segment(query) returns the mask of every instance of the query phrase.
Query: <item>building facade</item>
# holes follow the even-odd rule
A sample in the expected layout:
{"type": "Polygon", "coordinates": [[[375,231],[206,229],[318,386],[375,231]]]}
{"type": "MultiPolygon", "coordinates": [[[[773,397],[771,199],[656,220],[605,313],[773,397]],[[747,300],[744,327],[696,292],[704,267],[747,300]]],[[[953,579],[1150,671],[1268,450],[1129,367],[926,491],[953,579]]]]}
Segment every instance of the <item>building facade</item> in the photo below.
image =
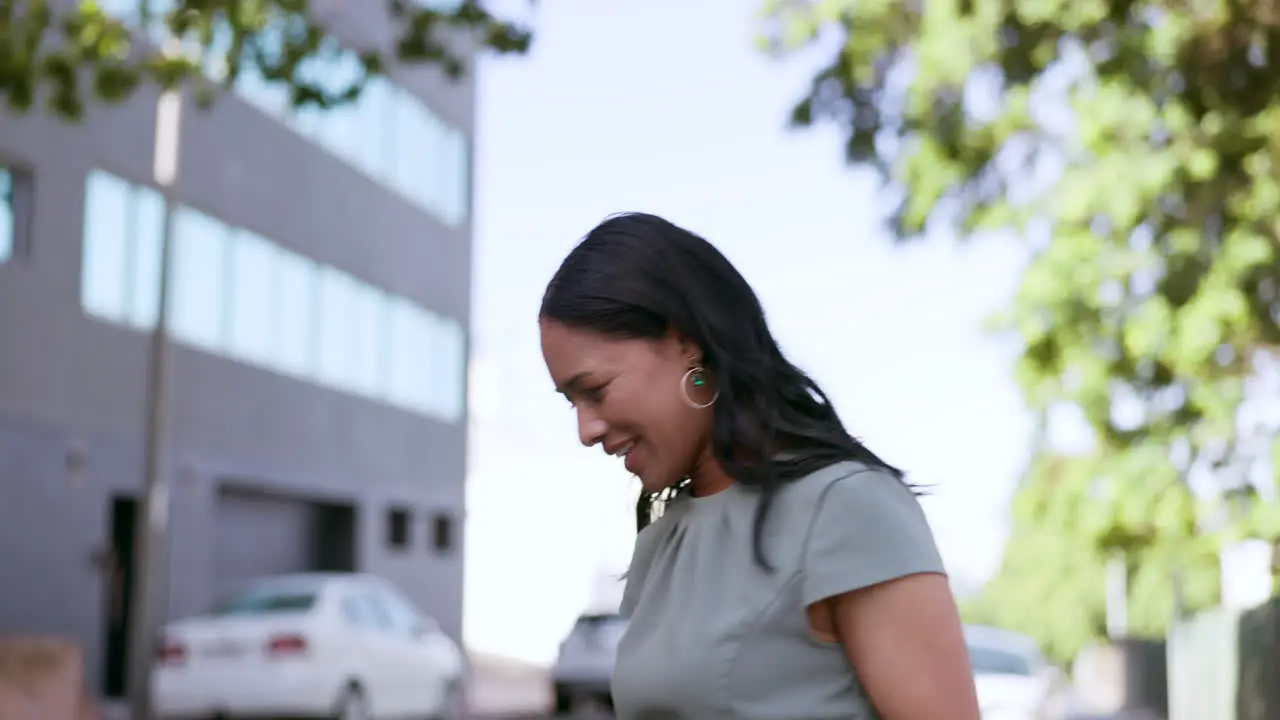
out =
{"type": "MultiPolygon", "coordinates": [[[[167,211],[173,212],[170,325],[174,340],[168,476],[172,479],[166,615],[198,613],[246,578],[292,571],[350,569],[378,573],[398,583],[455,638],[461,637],[467,364],[471,266],[470,166],[474,97],[473,74],[452,82],[430,67],[393,70],[351,106],[324,112],[291,110],[283,91],[248,76],[205,111],[188,101],[182,115],[180,170],[169,209],[153,180],[157,93],[145,88],[123,106],[92,108],[81,125],[38,115],[0,117],[0,634],[59,634],[82,642],[89,681],[109,696],[122,693],[136,501],[142,485],[149,339],[159,302],[159,249],[167,211]]],[[[352,47],[389,43],[392,24],[367,8],[361,13],[333,12],[333,32],[352,47]]],[[[343,60],[315,69],[323,77],[340,77],[343,60]]]]}

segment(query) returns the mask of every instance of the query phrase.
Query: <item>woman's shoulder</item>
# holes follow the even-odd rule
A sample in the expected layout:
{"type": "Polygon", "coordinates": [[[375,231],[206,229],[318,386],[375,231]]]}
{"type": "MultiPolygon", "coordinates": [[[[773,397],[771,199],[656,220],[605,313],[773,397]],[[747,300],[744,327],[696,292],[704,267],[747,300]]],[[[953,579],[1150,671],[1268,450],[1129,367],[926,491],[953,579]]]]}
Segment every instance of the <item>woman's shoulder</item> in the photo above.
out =
{"type": "Polygon", "coordinates": [[[856,493],[869,486],[884,486],[901,489],[910,492],[899,476],[887,468],[870,465],[856,461],[839,461],[803,476],[788,484],[784,493],[798,506],[814,509],[833,493],[839,495],[856,493]]]}
{"type": "Polygon", "coordinates": [[[663,538],[667,536],[677,524],[677,517],[680,512],[679,504],[671,501],[664,510],[647,525],[638,531],[633,548],[633,555],[628,577],[635,575],[639,571],[642,575],[647,568],[655,551],[663,542],[663,538]]]}

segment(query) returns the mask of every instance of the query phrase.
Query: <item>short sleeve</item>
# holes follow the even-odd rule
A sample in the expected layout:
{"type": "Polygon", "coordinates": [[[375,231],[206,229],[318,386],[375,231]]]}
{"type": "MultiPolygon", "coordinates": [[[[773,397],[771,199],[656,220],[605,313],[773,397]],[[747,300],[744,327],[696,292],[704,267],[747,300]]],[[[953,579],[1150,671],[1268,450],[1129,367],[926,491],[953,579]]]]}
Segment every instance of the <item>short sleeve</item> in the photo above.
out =
{"type": "Polygon", "coordinates": [[[919,573],[946,573],[923,509],[911,489],[889,473],[877,470],[863,470],[833,481],[820,495],[805,545],[802,563],[802,593],[805,606],[851,591],[919,573]]]}

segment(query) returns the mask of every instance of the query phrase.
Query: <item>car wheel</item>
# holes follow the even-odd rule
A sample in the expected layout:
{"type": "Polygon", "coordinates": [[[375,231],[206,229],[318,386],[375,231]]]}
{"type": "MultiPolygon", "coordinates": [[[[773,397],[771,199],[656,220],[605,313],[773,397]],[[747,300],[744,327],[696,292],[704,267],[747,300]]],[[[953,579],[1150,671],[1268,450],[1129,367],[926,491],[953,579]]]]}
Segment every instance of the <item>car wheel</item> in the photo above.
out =
{"type": "Polygon", "coordinates": [[[367,699],[358,687],[352,686],[344,690],[335,707],[334,720],[372,720],[372,716],[367,699]]]}

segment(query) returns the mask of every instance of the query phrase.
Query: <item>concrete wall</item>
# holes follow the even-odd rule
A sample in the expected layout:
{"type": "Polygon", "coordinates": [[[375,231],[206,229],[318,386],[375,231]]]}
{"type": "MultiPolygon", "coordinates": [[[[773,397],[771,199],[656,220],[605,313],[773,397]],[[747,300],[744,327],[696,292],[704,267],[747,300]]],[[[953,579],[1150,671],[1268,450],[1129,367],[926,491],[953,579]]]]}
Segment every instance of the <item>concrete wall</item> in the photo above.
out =
{"type": "MultiPolygon", "coordinates": [[[[151,179],[155,94],[145,89],[124,107],[93,109],[86,123],[75,126],[41,117],[0,117],[0,161],[31,171],[30,247],[0,268],[0,631],[67,634],[85,643],[86,674],[92,687],[101,673],[104,578],[95,560],[106,543],[110,496],[140,488],[147,336],[86,317],[78,305],[85,176],[95,166],[142,185],[151,179]]],[[[466,419],[449,424],[179,346],[175,354],[172,411],[173,526],[171,616],[203,609],[212,600],[208,584],[214,496],[220,479],[357,502],[358,567],[397,581],[456,637],[461,634],[466,419]],[[383,512],[390,501],[416,509],[413,546],[401,554],[385,550],[383,512]],[[453,514],[457,522],[455,550],[445,557],[431,553],[427,517],[438,510],[453,514]]],[[[178,200],[236,226],[250,228],[285,246],[470,325],[470,221],[454,229],[235,96],[227,95],[208,113],[187,112],[178,200]]],[[[443,117],[471,133],[473,83],[452,85],[429,69],[395,76],[443,117]]],[[[347,38],[383,38],[389,30],[383,20],[366,12],[360,21],[340,27],[347,38]]]]}

